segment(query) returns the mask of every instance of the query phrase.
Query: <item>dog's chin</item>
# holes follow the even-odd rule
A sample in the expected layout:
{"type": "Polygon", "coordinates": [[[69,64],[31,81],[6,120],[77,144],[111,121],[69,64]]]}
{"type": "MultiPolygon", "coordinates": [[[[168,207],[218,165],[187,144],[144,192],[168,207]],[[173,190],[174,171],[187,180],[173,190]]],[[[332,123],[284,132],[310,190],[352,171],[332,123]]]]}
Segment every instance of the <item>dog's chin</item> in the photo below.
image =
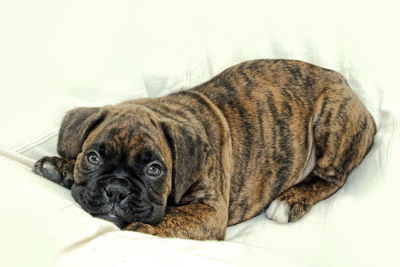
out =
{"type": "Polygon", "coordinates": [[[124,228],[133,222],[140,222],[148,224],[153,225],[157,224],[162,218],[162,216],[153,216],[149,218],[143,219],[137,219],[130,222],[128,222],[116,215],[112,213],[109,214],[93,215],[94,216],[111,222],[121,229],[124,228]]]}
{"type": "Polygon", "coordinates": [[[127,222],[126,222],[117,216],[113,214],[104,214],[100,215],[96,215],[95,217],[103,219],[111,222],[121,229],[125,227],[130,224],[127,222]]]}

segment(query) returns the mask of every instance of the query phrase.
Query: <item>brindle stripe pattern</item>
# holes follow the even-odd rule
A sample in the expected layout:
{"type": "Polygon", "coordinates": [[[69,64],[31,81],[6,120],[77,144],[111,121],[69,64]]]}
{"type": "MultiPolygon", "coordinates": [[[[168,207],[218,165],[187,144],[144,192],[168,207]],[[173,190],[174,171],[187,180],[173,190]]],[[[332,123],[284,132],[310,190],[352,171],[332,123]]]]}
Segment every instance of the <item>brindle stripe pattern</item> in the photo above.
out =
{"type": "MultiPolygon", "coordinates": [[[[336,192],[345,182],[350,171],[359,164],[371,148],[376,130],[373,118],[339,73],[300,61],[290,60],[252,60],[229,68],[210,80],[189,90],[174,93],[164,97],[126,101],[118,105],[101,108],[88,108],[69,112],[64,120],[59,139],[58,150],[61,156],[68,159],[54,162],[68,162],[68,176],[73,173],[75,182],[84,182],[85,176],[78,170],[83,158],[80,152],[88,149],[100,139],[112,147],[116,154],[126,154],[126,158],[131,158],[147,149],[155,149],[168,167],[168,179],[153,184],[152,189],[160,191],[167,206],[164,217],[157,224],[151,225],[133,221],[126,229],[164,236],[200,239],[223,239],[227,225],[233,225],[253,217],[269,206],[273,200],[284,201],[289,208],[289,221],[295,221],[302,217],[314,204],[336,192]]],[[[37,164],[38,172],[45,173],[42,169],[47,158],[37,164]]]]}
{"type": "MultiPolygon", "coordinates": [[[[351,111],[348,107],[357,103],[357,112],[363,114],[368,112],[344,81],[343,77],[338,73],[299,61],[281,60],[256,60],[239,64],[226,70],[209,81],[192,89],[205,95],[222,111],[230,126],[232,138],[234,172],[231,182],[229,217],[229,224],[233,224],[252,217],[266,207],[269,203],[293,184],[305,164],[305,157],[308,153],[307,141],[308,125],[316,99],[326,92],[322,97],[322,108],[313,128],[322,132],[318,135],[321,141],[317,141],[317,155],[345,155],[341,143],[355,144],[358,140],[357,135],[349,137],[337,135],[347,133],[345,121],[351,111]],[[331,130],[332,120],[336,128],[331,130]],[[252,196],[248,192],[258,192],[252,196]],[[332,150],[324,153],[325,149],[332,150]]],[[[368,136],[366,147],[371,147],[374,130],[361,128],[359,137],[368,136]]],[[[350,158],[346,161],[345,172],[338,176],[347,176],[349,169],[355,167],[351,153],[347,153],[350,158]]],[[[367,115],[370,124],[374,125],[372,117],[367,115]]],[[[346,150],[355,150],[356,147],[348,146],[346,150]]],[[[352,156],[359,158],[361,152],[352,156]]]]}

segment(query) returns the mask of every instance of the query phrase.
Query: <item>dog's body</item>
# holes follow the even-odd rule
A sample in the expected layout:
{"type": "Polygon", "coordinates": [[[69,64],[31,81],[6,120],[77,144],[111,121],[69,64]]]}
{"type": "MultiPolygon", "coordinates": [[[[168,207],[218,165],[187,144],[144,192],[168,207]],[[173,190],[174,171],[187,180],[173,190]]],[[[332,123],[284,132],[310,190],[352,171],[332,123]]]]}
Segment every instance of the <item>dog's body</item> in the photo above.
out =
{"type": "Polygon", "coordinates": [[[231,67],[207,82],[187,91],[178,92],[161,98],[135,100],[101,108],[83,108],[72,110],[65,117],[60,131],[58,150],[61,157],[45,157],[36,163],[34,170],[45,177],[72,189],[73,196],[82,207],[93,215],[107,219],[128,230],[134,230],[162,236],[202,239],[224,239],[226,227],[251,218],[267,207],[267,217],[281,223],[298,220],[317,202],[328,197],[342,187],[350,171],[359,164],[372,145],[376,129],[373,118],[348,85],[344,78],[338,73],[299,61],[279,60],[254,60],[231,67]]]}

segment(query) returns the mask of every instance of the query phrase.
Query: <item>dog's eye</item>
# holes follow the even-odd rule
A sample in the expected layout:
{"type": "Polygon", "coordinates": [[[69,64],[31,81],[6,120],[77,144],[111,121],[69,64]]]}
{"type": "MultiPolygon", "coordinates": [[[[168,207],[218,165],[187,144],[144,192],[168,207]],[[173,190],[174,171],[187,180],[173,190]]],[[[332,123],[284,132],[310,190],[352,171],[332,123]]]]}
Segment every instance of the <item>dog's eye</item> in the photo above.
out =
{"type": "Polygon", "coordinates": [[[145,169],[145,174],[148,176],[155,177],[159,177],[162,173],[162,168],[160,164],[156,162],[151,162],[153,163],[148,164],[146,168],[145,169]]]}
{"type": "Polygon", "coordinates": [[[87,154],[87,158],[88,162],[94,165],[99,165],[101,162],[100,155],[95,151],[91,151],[87,154]]]}

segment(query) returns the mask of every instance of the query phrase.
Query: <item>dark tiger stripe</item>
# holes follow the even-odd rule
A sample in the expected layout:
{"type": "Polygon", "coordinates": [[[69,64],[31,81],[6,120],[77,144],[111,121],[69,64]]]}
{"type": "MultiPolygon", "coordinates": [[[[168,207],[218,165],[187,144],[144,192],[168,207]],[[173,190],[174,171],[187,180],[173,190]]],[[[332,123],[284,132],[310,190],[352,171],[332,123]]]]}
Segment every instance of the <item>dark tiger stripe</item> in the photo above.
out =
{"type": "MultiPolygon", "coordinates": [[[[217,132],[214,130],[218,128],[223,130],[224,126],[219,115],[219,114],[214,113],[217,112],[209,105],[214,105],[210,100],[206,99],[206,97],[199,92],[198,92],[194,90],[192,91],[184,91],[180,92],[180,95],[185,95],[183,96],[189,97],[196,100],[196,103],[198,103],[202,105],[196,107],[202,107],[198,110],[202,114],[201,118],[203,118],[201,121],[204,129],[208,137],[208,141],[211,142],[215,140],[217,138],[215,134],[217,132]],[[215,116],[217,119],[212,121],[218,124],[216,125],[218,126],[212,126],[212,124],[208,117],[205,117],[205,110],[206,108],[211,115],[211,116],[215,116]]],[[[224,144],[224,139],[223,141],[224,136],[220,134],[219,138],[219,144],[224,144]]],[[[187,110],[188,111],[192,110],[196,113],[192,108],[188,107],[187,110]]]]}
{"type": "Polygon", "coordinates": [[[285,118],[291,118],[293,116],[292,107],[289,103],[288,101],[284,101],[282,105],[283,109],[281,115],[285,118]]]}
{"type": "MultiPolygon", "coordinates": [[[[242,124],[237,134],[241,135],[242,144],[238,144],[241,148],[241,155],[233,155],[236,160],[238,169],[236,175],[239,177],[243,177],[247,171],[253,146],[254,134],[253,126],[250,122],[251,117],[247,112],[247,110],[239,99],[236,88],[230,83],[231,82],[223,77],[222,78],[214,81],[215,86],[220,86],[219,98],[213,101],[216,105],[226,116],[232,112],[233,114],[237,114],[242,124]],[[230,109],[230,113],[226,111],[230,109]]],[[[240,190],[244,185],[246,179],[234,179],[231,185],[232,191],[238,193],[237,200],[240,201],[245,198],[240,190]]],[[[229,217],[233,217],[232,211],[230,211],[229,217]]],[[[240,214],[242,215],[246,211],[241,210],[240,214]]],[[[233,136],[236,133],[232,133],[233,136]]]]}
{"type": "Polygon", "coordinates": [[[252,74],[262,74],[260,69],[261,69],[262,66],[263,68],[262,60],[253,60],[255,61],[251,61],[246,67],[247,70],[251,71],[252,74]]]}
{"type": "Polygon", "coordinates": [[[170,105],[167,103],[160,102],[155,105],[148,106],[152,111],[164,117],[175,121],[182,122],[186,121],[188,118],[187,113],[184,112],[178,109],[172,109],[170,105]]]}
{"type": "Polygon", "coordinates": [[[331,121],[332,116],[332,112],[333,111],[329,110],[326,115],[325,118],[324,122],[322,123],[326,126],[330,126],[329,125],[331,121]]]}
{"type": "Polygon", "coordinates": [[[362,142],[365,137],[365,132],[367,128],[368,122],[368,118],[364,115],[360,123],[358,132],[354,135],[353,136],[347,147],[344,151],[342,155],[341,162],[343,163],[342,168],[342,172],[350,171],[348,169],[351,164],[352,166],[352,160],[356,159],[359,152],[357,148],[361,142],[362,142]]]}
{"type": "Polygon", "coordinates": [[[322,105],[319,112],[320,115],[319,115],[314,123],[314,125],[319,125],[320,123],[321,118],[323,117],[327,108],[328,102],[330,101],[327,95],[324,95],[321,101],[322,103],[322,105]]]}
{"type": "Polygon", "coordinates": [[[289,101],[296,101],[296,103],[303,107],[307,106],[306,105],[306,102],[302,99],[304,98],[299,95],[299,90],[298,90],[289,83],[285,83],[280,89],[281,94],[285,96],[289,101]]]}
{"type": "Polygon", "coordinates": [[[295,80],[297,83],[302,77],[302,73],[300,67],[298,65],[286,64],[285,69],[287,69],[295,80]]]}
{"type": "Polygon", "coordinates": [[[276,175],[276,183],[271,191],[277,194],[281,192],[284,185],[289,178],[290,173],[290,169],[293,165],[293,161],[291,156],[293,153],[293,147],[291,146],[293,139],[293,137],[288,124],[284,116],[281,116],[278,111],[272,94],[268,92],[266,102],[272,118],[278,130],[276,134],[278,138],[275,142],[275,148],[273,152],[273,159],[277,164],[279,166],[276,175]]]}
{"type": "Polygon", "coordinates": [[[239,72],[240,77],[242,77],[246,83],[246,85],[252,84],[253,82],[254,81],[250,79],[247,74],[245,70],[245,66],[247,65],[243,64],[241,65],[240,65],[238,69],[238,74],[239,72]]]}
{"type": "Polygon", "coordinates": [[[345,108],[348,106],[349,102],[352,99],[349,97],[345,97],[347,98],[344,98],[341,104],[338,109],[338,116],[341,115],[345,114],[343,113],[345,108]]]}
{"type": "Polygon", "coordinates": [[[258,131],[260,135],[259,143],[260,149],[258,149],[257,157],[261,157],[262,156],[261,153],[263,152],[263,148],[265,148],[265,139],[264,124],[265,110],[263,106],[258,102],[256,103],[257,113],[258,127],[258,131]]]}
{"type": "Polygon", "coordinates": [[[244,80],[244,84],[240,84],[240,86],[244,86],[244,89],[246,97],[250,99],[252,97],[252,93],[254,90],[258,85],[256,81],[256,79],[250,79],[248,73],[247,75],[248,70],[246,68],[247,64],[243,64],[239,66],[238,71],[238,77],[242,78],[244,80]]]}
{"type": "MultiPolygon", "coordinates": [[[[333,116],[334,122],[334,123],[338,125],[341,129],[341,131],[345,132],[348,128],[351,121],[348,120],[347,112],[352,112],[350,111],[346,111],[348,105],[351,99],[350,97],[346,97],[348,98],[344,98],[337,111],[334,117],[333,116]]],[[[328,138],[324,139],[324,148],[326,149],[328,145],[329,142],[331,146],[333,146],[335,150],[339,151],[342,144],[342,143],[347,141],[348,140],[344,138],[338,139],[336,135],[332,135],[329,133],[332,139],[335,138],[335,140],[330,141],[328,138]]],[[[334,160],[340,155],[336,154],[330,156],[331,160],[334,160]]]]}
{"type": "Polygon", "coordinates": [[[202,113],[200,109],[193,108],[195,106],[186,104],[186,99],[180,99],[172,98],[172,97],[167,100],[169,101],[164,104],[170,105],[170,104],[178,106],[181,111],[187,112],[193,115],[203,114],[202,113]]]}
{"type": "Polygon", "coordinates": [[[303,101],[295,95],[293,93],[294,90],[290,90],[290,89],[286,87],[282,87],[280,90],[280,92],[288,101],[292,101],[294,97],[295,98],[298,98],[296,99],[298,103],[303,103],[303,101]]]}

